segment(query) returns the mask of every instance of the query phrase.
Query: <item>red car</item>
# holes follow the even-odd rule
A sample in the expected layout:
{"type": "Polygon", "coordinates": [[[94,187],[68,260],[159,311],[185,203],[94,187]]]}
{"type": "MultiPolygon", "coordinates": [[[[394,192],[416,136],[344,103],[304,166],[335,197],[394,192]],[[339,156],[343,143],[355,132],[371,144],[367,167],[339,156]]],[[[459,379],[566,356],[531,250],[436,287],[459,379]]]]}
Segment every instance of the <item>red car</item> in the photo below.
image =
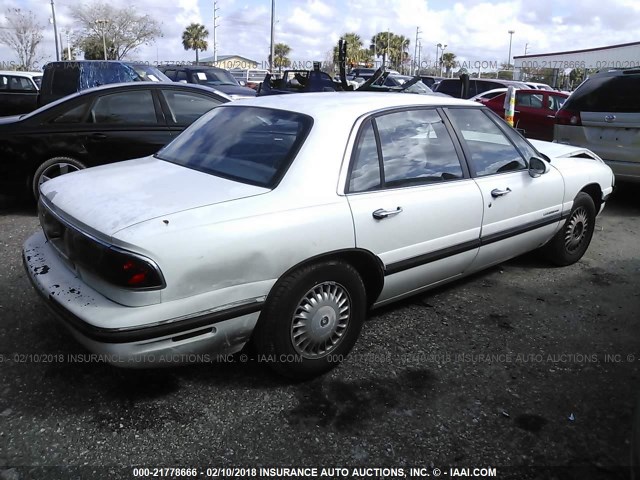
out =
{"type": "MultiPolygon", "coordinates": [[[[523,90],[516,91],[516,98],[514,118],[514,126],[522,132],[525,137],[539,140],[552,141],[554,132],[555,115],[569,95],[557,91],[539,90],[523,90]]],[[[505,112],[504,105],[506,92],[487,100],[478,100],[503,118],[505,112]]]]}

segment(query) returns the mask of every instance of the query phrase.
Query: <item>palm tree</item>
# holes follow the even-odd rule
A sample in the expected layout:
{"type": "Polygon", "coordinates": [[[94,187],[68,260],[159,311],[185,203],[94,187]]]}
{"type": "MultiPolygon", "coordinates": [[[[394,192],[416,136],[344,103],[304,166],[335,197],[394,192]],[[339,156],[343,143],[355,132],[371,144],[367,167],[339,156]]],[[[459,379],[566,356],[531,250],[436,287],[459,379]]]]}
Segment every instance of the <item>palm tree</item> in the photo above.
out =
{"type": "Polygon", "coordinates": [[[390,52],[391,42],[391,38],[396,35],[386,32],[380,32],[373,36],[371,39],[370,51],[372,52],[375,58],[382,56],[382,64],[385,65],[387,58],[387,52],[391,53],[390,52]]]}
{"type": "Polygon", "coordinates": [[[284,43],[278,43],[274,45],[274,65],[278,67],[281,72],[283,66],[284,67],[290,65],[290,61],[288,57],[287,57],[291,51],[291,47],[284,43]]]}
{"type": "Polygon", "coordinates": [[[456,56],[455,54],[451,52],[447,52],[442,55],[441,60],[442,64],[445,68],[446,72],[446,76],[448,76],[451,70],[455,65],[456,61],[455,63],[456,56]]]}
{"type": "Polygon", "coordinates": [[[409,58],[409,54],[408,51],[410,43],[409,39],[402,35],[393,35],[390,40],[391,40],[390,53],[390,57],[391,63],[395,66],[397,70],[402,71],[405,69],[403,67],[409,58]]]}
{"type": "Polygon", "coordinates": [[[182,35],[182,43],[185,50],[195,50],[196,54],[196,66],[199,62],[199,51],[208,49],[208,43],[205,39],[208,37],[209,33],[205,26],[201,24],[191,23],[185,30],[182,35]]]}
{"type": "MultiPolygon", "coordinates": [[[[341,40],[345,41],[347,45],[346,57],[345,62],[346,63],[345,67],[354,67],[363,64],[369,64],[371,61],[371,52],[367,49],[363,48],[363,43],[359,35],[353,32],[344,34],[341,38],[341,40]]],[[[338,54],[339,50],[338,45],[333,48],[334,64],[339,62],[338,54]]]]}

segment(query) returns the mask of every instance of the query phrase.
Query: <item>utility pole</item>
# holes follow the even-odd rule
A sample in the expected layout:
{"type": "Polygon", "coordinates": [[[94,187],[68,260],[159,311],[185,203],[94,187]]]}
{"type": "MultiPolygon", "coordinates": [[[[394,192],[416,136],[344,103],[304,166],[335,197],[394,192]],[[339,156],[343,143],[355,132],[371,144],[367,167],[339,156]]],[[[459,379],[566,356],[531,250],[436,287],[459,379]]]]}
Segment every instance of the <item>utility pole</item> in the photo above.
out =
{"type": "Polygon", "coordinates": [[[70,37],[70,31],[68,30],[65,31],[66,36],[67,46],[67,60],[72,60],[71,56],[70,37]]]}
{"type": "Polygon", "coordinates": [[[438,54],[440,47],[441,49],[442,44],[441,43],[437,43],[439,44],[436,44],[436,53],[434,65],[434,69],[437,68],[438,64],[438,54]]]}
{"type": "Polygon", "coordinates": [[[55,11],[54,0],[51,0],[51,4],[52,16],[54,31],[54,36],[56,55],[56,61],[59,61],[60,59],[58,40],[57,24],[56,22],[55,11]]]}
{"type": "Polygon", "coordinates": [[[217,35],[216,30],[218,26],[217,23],[218,18],[217,15],[217,11],[220,9],[217,7],[217,3],[218,2],[214,1],[213,18],[213,45],[214,61],[214,65],[218,64],[217,63],[217,35]]]}
{"type": "Polygon", "coordinates": [[[413,75],[416,75],[416,71],[419,71],[419,67],[416,62],[418,57],[417,53],[418,49],[419,35],[421,33],[419,27],[417,27],[416,30],[416,38],[414,52],[414,64],[413,75]]]}
{"type": "Polygon", "coordinates": [[[524,54],[525,56],[527,55],[528,47],[528,43],[525,44],[524,54]]]}
{"type": "Polygon", "coordinates": [[[271,18],[270,53],[269,69],[273,74],[274,60],[274,42],[275,8],[275,0],[272,0],[271,18]]]}
{"type": "Polygon", "coordinates": [[[107,58],[106,40],[105,35],[106,25],[108,24],[108,20],[104,19],[97,19],[99,20],[95,20],[95,23],[100,25],[101,27],[102,36],[103,42],[103,49],[104,59],[106,62],[107,58]]]}
{"type": "Polygon", "coordinates": [[[419,64],[418,71],[418,75],[420,74],[421,56],[421,42],[418,42],[418,66],[419,64]]]}

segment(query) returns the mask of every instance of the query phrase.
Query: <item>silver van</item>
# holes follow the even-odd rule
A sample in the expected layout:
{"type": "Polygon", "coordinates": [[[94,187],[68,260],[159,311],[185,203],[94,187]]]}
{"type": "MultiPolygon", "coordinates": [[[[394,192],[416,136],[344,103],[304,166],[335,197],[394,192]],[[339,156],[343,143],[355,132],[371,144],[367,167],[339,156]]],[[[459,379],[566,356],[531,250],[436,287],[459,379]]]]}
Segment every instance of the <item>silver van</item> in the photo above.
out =
{"type": "Polygon", "coordinates": [[[640,182],[640,69],[602,71],[589,77],[573,92],[556,115],[554,130],[554,142],[586,147],[599,155],[612,169],[617,179],[621,181],[640,182]]]}

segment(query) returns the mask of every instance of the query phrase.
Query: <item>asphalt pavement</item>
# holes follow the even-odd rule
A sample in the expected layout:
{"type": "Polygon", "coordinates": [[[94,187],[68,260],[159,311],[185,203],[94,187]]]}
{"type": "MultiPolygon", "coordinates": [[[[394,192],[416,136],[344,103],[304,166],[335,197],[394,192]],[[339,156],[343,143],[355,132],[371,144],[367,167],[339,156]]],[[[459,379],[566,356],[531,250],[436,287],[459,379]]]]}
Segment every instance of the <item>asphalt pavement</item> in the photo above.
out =
{"type": "Polygon", "coordinates": [[[273,375],[261,359],[250,353],[220,362],[150,370],[121,370],[89,355],[52,316],[34,292],[21,265],[21,243],[39,227],[34,206],[0,196],[0,478],[149,478],[153,475],[180,478],[284,478],[290,471],[258,469],[262,467],[317,468],[316,478],[323,478],[321,468],[348,469],[327,472],[354,477],[354,466],[366,477],[422,478],[438,469],[442,477],[455,476],[463,468],[496,468],[496,478],[628,478],[632,410],[640,390],[640,240],[640,186],[620,187],[599,219],[591,246],[579,264],[555,269],[531,254],[372,313],[350,357],[331,373],[304,383],[292,383],[273,375]],[[152,469],[194,468],[184,471],[152,469]]]}

